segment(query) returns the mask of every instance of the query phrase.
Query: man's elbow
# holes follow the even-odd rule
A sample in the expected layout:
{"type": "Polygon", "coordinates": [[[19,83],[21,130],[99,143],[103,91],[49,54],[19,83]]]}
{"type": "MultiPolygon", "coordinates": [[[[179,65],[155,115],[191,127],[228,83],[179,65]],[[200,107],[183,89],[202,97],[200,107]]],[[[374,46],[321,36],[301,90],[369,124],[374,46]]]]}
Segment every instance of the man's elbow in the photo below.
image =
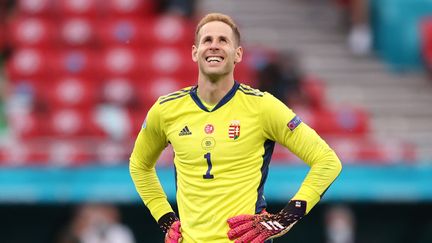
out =
{"type": "Polygon", "coordinates": [[[332,163],[331,164],[334,171],[335,177],[336,178],[341,173],[342,169],[342,165],[341,161],[338,157],[334,151],[332,151],[332,156],[333,158],[331,159],[332,163]]]}
{"type": "Polygon", "coordinates": [[[335,170],[337,173],[338,176],[341,172],[342,170],[342,164],[340,160],[338,159],[337,158],[335,165],[335,170]]]}
{"type": "Polygon", "coordinates": [[[325,161],[327,161],[327,168],[329,168],[334,176],[334,178],[338,177],[342,170],[342,165],[341,161],[338,157],[336,153],[332,150],[330,150],[327,154],[325,161]]]}

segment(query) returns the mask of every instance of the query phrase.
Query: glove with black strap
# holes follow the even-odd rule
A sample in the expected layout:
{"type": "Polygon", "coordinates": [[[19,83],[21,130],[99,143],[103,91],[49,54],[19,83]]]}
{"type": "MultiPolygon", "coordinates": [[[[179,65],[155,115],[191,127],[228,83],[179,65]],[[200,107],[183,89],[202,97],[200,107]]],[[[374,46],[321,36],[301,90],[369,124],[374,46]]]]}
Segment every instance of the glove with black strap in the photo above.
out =
{"type": "Polygon", "coordinates": [[[228,236],[230,240],[235,240],[235,243],[247,242],[256,243],[261,243],[269,239],[279,237],[288,232],[294,225],[294,224],[304,216],[306,212],[306,201],[298,200],[291,200],[278,214],[270,214],[266,212],[255,215],[239,215],[227,220],[230,229],[228,232],[228,236]]]}
{"type": "Polygon", "coordinates": [[[162,216],[158,221],[158,223],[160,227],[165,234],[165,238],[164,242],[167,243],[177,243],[181,242],[182,238],[181,231],[181,226],[179,218],[178,218],[173,211],[162,216]]]}

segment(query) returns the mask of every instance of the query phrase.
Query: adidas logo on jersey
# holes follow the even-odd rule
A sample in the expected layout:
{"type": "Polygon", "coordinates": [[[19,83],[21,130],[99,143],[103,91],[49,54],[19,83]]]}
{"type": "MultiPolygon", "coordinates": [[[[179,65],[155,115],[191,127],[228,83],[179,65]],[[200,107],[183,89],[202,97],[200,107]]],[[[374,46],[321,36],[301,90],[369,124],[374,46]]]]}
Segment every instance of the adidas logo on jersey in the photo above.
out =
{"type": "Polygon", "coordinates": [[[179,136],[192,135],[192,131],[191,133],[188,127],[189,126],[186,126],[180,131],[179,136]]]}

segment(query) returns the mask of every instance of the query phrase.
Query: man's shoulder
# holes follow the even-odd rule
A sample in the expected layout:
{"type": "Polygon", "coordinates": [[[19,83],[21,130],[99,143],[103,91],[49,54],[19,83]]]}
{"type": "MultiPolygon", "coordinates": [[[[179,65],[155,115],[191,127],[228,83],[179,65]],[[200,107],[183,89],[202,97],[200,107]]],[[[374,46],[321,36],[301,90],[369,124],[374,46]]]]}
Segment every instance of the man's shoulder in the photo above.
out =
{"type": "Polygon", "coordinates": [[[275,103],[279,103],[280,101],[270,93],[254,88],[253,88],[248,85],[244,84],[240,84],[238,89],[240,93],[244,95],[245,99],[247,102],[251,102],[252,104],[256,103],[263,109],[272,109],[275,107],[275,103]]]}
{"type": "Polygon", "coordinates": [[[238,90],[242,92],[243,94],[253,96],[260,97],[264,97],[265,93],[266,92],[263,92],[258,89],[253,88],[248,85],[240,83],[238,90]]]}
{"type": "Polygon", "coordinates": [[[265,92],[260,91],[259,89],[253,88],[251,86],[241,83],[238,89],[243,93],[247,95],[257,96],[259,97],[263,97],[265,93],[265,92]]]}
{"type": "Polygon", "coordinates": [[[188,86],[190,87],[183,88],[179,90],[172,92],[166,95],[160,96],[157,102],[160,105],[167,103],[174,100],[177,100],[190,94],[190,92],[193,88],[195,86],[188,86]]]}

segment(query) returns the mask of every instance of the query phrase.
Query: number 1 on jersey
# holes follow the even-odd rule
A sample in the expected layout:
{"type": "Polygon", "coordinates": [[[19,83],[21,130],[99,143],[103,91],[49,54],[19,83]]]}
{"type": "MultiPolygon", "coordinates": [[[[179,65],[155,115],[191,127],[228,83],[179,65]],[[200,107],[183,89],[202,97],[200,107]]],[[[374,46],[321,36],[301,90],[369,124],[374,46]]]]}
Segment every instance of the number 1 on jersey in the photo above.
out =
{"type": "Polygon", "coordinates": [[[210,174],[210,172],[212,168],[211,158],[211,154],[210,153],[206,153],[204,156],[205,160],[206,159],[208,167],[206,174],[204,175],[203,176],[204,179],[213,179],[214,177],[214,175],[210,174]]]}

